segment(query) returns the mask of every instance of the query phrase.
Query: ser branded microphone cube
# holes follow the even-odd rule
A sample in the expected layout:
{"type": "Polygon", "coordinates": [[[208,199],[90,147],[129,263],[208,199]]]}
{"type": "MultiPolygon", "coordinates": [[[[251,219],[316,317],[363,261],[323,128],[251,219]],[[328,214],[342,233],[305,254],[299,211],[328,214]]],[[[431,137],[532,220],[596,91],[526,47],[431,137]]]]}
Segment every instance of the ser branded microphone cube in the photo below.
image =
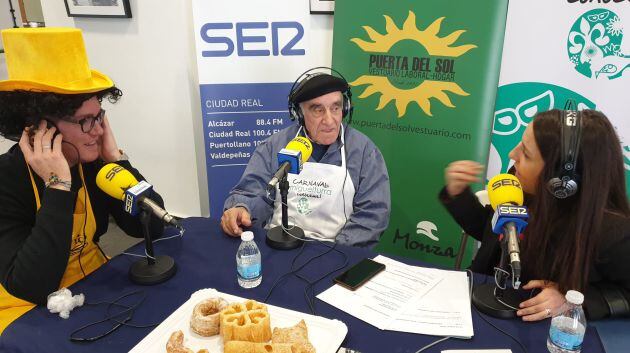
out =
{"type": "Polygon", "coordinates": [[[289,162],[290,166],[289,173],[295,174],[299,174],[302,170],[303,167],[301,151],[298,151],[284,148],[280,150],[278,154],[278,165],[281,166],[285,162],[289,162]]]}
{"type": "Polygon", "coordinates": [[[517,232],[520,234],[527,225],[528,215],[528,211],[527,207],[507,204],[502,204],[498,206],[492,219],[492,226],[494,234],[502,234],[503,228],[504,225],[509,222],[513,222],[517,228],[517,232]]]}
{"type": "Polygon", "coordinates": [[[124,208],[126,212],[132,215],[136,215],[140,212],[139,199],[144,196],[152,190],[152,185],[145,181],[141,181],[132,187],[131,187],[125,191],[124,204],[124,208]]]}

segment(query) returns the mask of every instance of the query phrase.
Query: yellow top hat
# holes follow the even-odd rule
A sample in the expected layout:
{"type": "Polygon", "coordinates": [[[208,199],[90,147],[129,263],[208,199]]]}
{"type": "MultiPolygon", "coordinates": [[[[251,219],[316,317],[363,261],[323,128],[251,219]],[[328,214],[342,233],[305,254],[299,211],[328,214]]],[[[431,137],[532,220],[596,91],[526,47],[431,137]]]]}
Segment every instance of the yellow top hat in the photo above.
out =
{"type": "Polygon", "coordinates": [[[15,28],[1,31],[5,52],[9,79],[0,81],[0,91],[26,90],[51,92],[65,94],[91,93],[96,92],[112,87],[113,83],[109,77],[89,67],[86,51],[81,31],[74,28],[15,28]]]}

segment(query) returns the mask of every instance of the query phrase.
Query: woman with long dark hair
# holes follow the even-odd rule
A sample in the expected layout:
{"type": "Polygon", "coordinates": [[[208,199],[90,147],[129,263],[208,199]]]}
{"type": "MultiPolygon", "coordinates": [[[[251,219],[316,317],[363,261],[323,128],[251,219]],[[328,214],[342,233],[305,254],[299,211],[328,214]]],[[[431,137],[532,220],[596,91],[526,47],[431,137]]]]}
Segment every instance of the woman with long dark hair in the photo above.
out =
{"type": "MultiPolygon", "coordinates": [[[[614,128],[602,112],[591,110],[581,111],[579,115],[581,129],[575,174],[578,186],[576,194],[560,199],[550,191],[549,180],[559,175],[563,158],[562,145],[562,124],[565,112],[560,110],[551,110],[538,114],[524,132],[521,142],[509,154],[514,163],[513,172],[519,180],[525,193],[525,204],[529,207],[530,218],[521,243],[521,256],[524,278],[530,280],[522,289],[540,289],[539,293],[532,298],[521,303],[517,315],[528,321],[544,319],[561,310],[566,291],[573,288],[585,294],[585,312],[590,319],[630,315],[630,209],[627,201],[622,150],[620,142],[614,128]]],[[[500,244],[490,225],[493,209],[481,205],[469,188],[470,183],[479,182],[483,166],[471,161],[457,161],[450,164],[445,171],[446,186],[440,194],[440,199],[459,225],[470,235],[481,241],[481,246],[471,266],[472,271],[491,275],[500,258],[500,244]]]]}
{"type": "MultiPolygon", "coordinates": [[[[81,33],[79,29],[47,28],[21,28],[2,31],[9,79],[0,81],[0,136],[19,142],[0,158],[0,333],[14,320],[37,304],[45,304],[48,295],[62,287],[67,287],[88,275],[108,260],[98,245],[99,237],[107,231],[110,214],[127,234],[138,237],[142,236],[140,220],[124,212],[123,202],[105,194],[96,186],[96,174],[105,163],[115,162],[130,171],[138,180],[143,178],[132,166],[118,146],[101,102],[105,99],[114,104],[123,94],[106,75],[89,68],[81,33]]],[[[151,225],[151,234],[158,237],[162,232],[162,223],[155,219],[151,225]]],[[[161,197],[154,192],[150,197],[163,206],[161,197]]]]}

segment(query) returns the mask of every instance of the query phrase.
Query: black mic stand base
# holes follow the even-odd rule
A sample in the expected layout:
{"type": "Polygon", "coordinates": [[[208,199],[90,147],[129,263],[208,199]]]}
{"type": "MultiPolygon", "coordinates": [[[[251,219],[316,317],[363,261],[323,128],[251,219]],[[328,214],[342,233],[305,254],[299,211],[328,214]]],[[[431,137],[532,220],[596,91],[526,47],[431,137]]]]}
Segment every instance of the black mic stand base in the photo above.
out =
{"type": "Polygon", "coordinates": [[[302,245],[305,238],[304,231],[300,228],[294,225],[290,230],[291,235],[286,232],[282,226],[277,226],[268,230],[266,238],[266,244],[275,249],[284,250],[289,250],[294,249],[302,245]]]}
{"type": "Polygon", "coordinates": [[[129,274],[131,281],[137,284],[144,285],[152,285],[164,282],[175,275],[177,268],[175,262],[170,256],[164,255],[155,256],[155,261],[152,263],[149,262],[149,258],[142,259],[136,262],[130,267],[129,274]]]}
{"type": "Polygon", "coordinates": [[[484,284],[475,286],[472,297],[473,304],[480,312],[493,317],[504,319],[511,319],[516,317],[516,310],[512,308],[518,308],[521,301],[521,299],[516,290],[509,288],[502,290],[498,289],[494,284],[484,284]],[[495,288],[497,292],[503,292],[499,302],[495,293],[495,288]]]}

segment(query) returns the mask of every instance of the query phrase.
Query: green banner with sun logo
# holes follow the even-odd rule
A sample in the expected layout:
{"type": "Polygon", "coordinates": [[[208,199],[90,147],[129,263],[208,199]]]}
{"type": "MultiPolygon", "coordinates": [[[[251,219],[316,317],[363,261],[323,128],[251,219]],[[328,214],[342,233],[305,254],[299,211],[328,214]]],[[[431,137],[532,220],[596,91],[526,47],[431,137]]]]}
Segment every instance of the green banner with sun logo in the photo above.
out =
{"type": "MultiPolygon", "coordinates": [[[[405,1],[345,0],[336,2],[333,47],[333,67],[344,75],[351,85],[355,110],[352,126],[371,137],[383,154],[389,171],[392,195],[392,209],[389,227],[383,235],[377,250],[419,259],[452,267],[459,252],[462,231],[439,203],[438,194],[444,184],[444,169],[451,161],[465,159],[486,163],[490,143],[507,8],[507,0],[441,0],[405,1]]],[[[468,250],[462,263],[469,264],[472,252],[468,250]]]]}

